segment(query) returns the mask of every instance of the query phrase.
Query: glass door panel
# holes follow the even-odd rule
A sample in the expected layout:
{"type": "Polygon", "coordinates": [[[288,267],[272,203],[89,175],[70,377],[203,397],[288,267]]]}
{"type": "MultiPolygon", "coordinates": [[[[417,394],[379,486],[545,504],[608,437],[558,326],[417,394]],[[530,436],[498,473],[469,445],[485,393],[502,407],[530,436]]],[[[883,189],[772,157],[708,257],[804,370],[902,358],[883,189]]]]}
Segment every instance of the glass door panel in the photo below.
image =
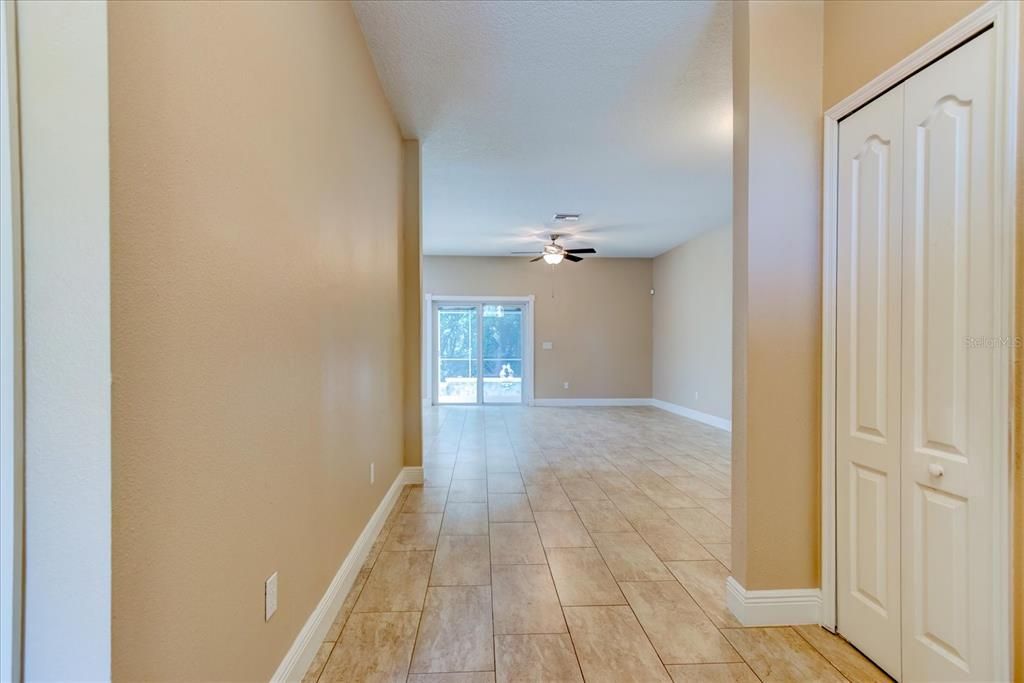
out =
{"type": "Polygon", "coordinates": [[[483,387],[482,396],[484,403],[521,403],[523,399],[523,305],[482,304],[482,354],[483,366],[481,375],[483,387]]]}
{"type": "Polygon", "coordinates": [[[437,403],[442,404],[474,404],[479,402],[479,363],[480,355],[478,306],[441,306],[436,308],[437,350],[437,403]]]}

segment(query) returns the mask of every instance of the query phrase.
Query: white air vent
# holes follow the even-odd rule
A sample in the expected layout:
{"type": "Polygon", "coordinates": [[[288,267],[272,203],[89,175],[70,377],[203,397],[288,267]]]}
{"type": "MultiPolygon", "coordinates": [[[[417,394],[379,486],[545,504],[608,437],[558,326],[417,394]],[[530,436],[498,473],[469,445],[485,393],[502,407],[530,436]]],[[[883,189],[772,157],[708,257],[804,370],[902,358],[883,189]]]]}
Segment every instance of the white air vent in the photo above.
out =
{"type": "Polygon", "coordinates": [[[554,221],[563,221],[572,222],[579,221],[580,217],[580,213],[557,213],[553,217],[554,221]]]}

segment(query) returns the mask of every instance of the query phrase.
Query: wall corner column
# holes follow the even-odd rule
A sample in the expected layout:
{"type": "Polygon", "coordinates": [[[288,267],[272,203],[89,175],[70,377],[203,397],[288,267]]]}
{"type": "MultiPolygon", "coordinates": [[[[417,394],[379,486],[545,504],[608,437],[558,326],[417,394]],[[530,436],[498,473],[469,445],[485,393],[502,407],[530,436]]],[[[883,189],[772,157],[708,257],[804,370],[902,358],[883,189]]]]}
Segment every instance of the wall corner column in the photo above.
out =
{"type": "Polygon", "coordinates": [[[819,482],[820,380],[821,108],[823,49],[823,6],[821,2],[744,1],[733,4],[734,166],[733,170],[734,250],[733,289],[733,577],[746,592],[785,589],[815,589],[819,588],[820,499],[819,482]]]}
{"type": "Polygon", "coordinates": [[[403,140],[402,251],[403,297],[403,436],[404,466],[409,467],[420,467],[422,463],[421,347],[422,327],[421,186],[420,140],[403,140]]]}

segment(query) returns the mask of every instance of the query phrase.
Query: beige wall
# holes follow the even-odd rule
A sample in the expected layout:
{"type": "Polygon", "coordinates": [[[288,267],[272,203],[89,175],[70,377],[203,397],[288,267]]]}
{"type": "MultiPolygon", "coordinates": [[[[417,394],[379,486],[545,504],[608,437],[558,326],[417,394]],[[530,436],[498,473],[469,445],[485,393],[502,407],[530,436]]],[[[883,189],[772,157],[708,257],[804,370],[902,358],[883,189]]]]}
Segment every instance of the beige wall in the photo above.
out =
{"type": "Polygon", "coordinates": [[[733,509],[733,575],[750,590],[818,587],[819,524],[820,262],[822,7],[820,2],[740,2],[734,4],[734,248],[733,509]]]}
{"type": "Polygon", "coordinates": [[[424,293],[454,295],[493,295],[509,296],[535,294],[536,298],[534,342],[535,350],[535,398],[649,398],[651,394],[652,351],[652,259],[589,258],[579,263],[566,263],[554,267],[539,263],[529,263],[527,258],[497,257],[456,257],[424,256],[423,261],[424,293]],[[541,347],[543,341],[552,341],[553,349],[544,351],[541,347]],[[568,391],[562,387],[565,381],[571,383],[568,391]]]}
{"type": "Polygon", "coordinates": [[[983,0],[826,0],[824,16],[824,110],[842,100],[984,3],[983,0]]]}
{"type": "Polygon", "coordinates": [[[348,3],[259,3],[117,2],[109,6],[113,416],[113,677],[120,680],[268,680],[402,466],[402,338],[401,245],[402,141],[348,3]],[[279,608],[274,618],[263,622],[264,580],[279,573],[279,608]],[[369,463],[376,462],[376,485],[368,485],[369,463]]]}
{"type": "Polygon", "coordinates": [[[653,280],[656,293],[653,302],[653,397],[727,420],[731,417],[732,355],[732,228],[724,227],[703,234],[655,258],[653,264],[653,280]]]}
{"type": "Polygon", "coordinates": [[[420,177],[421,173],[420,144],[419,140],[404,140],[403,145],[403,316],[403,406],[404,428],[403,438],[404,462],[405,466],[420,466],[422,462],[422,450],[421,361],[422,301],[421,208],[420,177]]]}

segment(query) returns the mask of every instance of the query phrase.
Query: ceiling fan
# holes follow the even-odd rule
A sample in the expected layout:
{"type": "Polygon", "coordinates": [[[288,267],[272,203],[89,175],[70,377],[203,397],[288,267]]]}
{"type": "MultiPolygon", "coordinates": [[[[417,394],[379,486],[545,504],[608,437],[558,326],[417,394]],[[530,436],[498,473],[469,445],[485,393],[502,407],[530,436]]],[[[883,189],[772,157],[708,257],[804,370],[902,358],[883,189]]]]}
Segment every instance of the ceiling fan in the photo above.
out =
{"type": "MultiPolygon", "coordinates": [[[[556,241],[562,236],[558,234],[551,234],[551,243],[544,245],[541,254],[529,260],[532,263],[542,259],[547,263],[553,265],[560,263],[564,259],[571,262],[578,262],[584,260],[576,254],[597,254],[596,250],[592,248],[570,249],[565,248],[556,241]]],[[[511,252],[515,255],[528,254],[537,254],[536,250],[526,252],[511,252]]]]}

